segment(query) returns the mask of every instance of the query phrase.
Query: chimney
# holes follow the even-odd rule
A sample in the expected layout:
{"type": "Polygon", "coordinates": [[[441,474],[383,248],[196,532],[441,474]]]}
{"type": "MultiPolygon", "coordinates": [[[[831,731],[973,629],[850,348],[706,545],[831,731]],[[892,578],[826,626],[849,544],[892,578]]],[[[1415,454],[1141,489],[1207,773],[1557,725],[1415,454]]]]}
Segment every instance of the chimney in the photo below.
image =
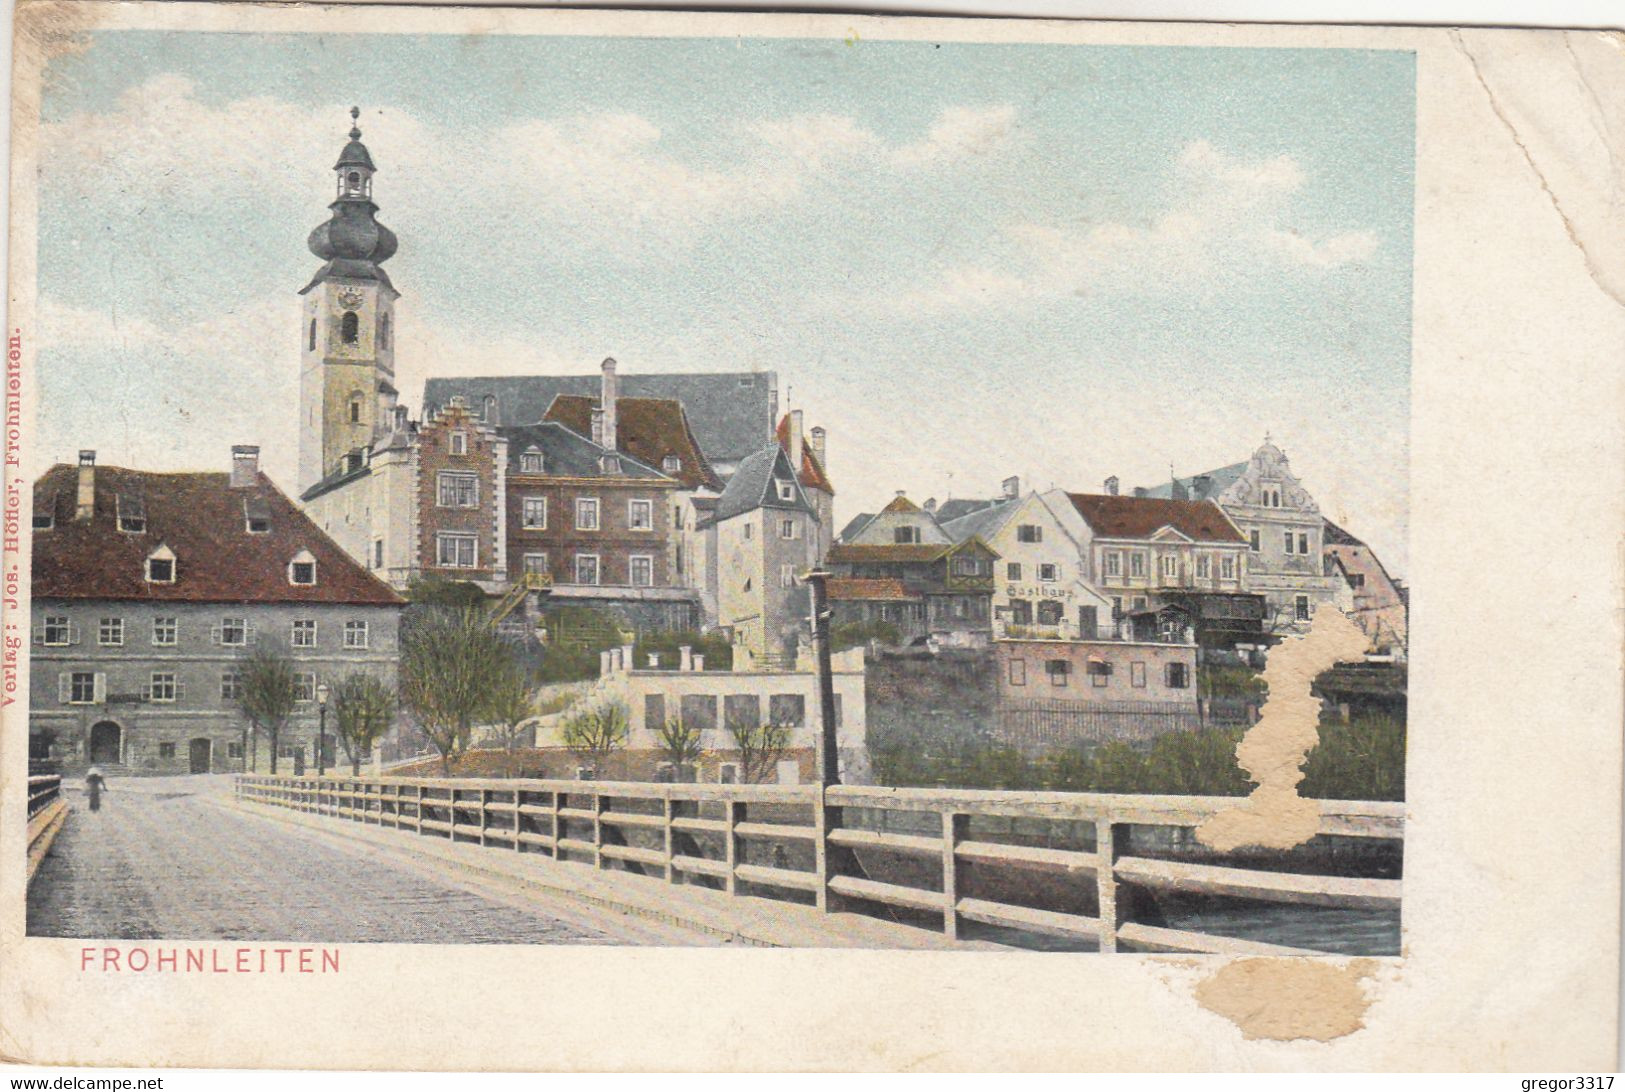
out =
{"type": "Polygon", "coordinates": [[[591,438],[593,442],[602,445],[605,439],[606,417],[605,411],[601,408],[593,408],[591,416],[591,438]]]}
{"type": "Polygon", "coordinates": [[[1191,499],[1196,500],[1205,500],[1209,498],[1212,485],[1212,479],[1210,475],[1199,475],[1194,478],[1191,499]]]}
{"type": "Polygon", "coordinates": [[[1147,488],[1140,486],[1135,486],[1133,492],[1133,496],[1137,498],[1143,498],[1147,496],[1147,488]]]}
{"type": "Polygon", "coordinates": [[[937,506],[937,501],[935,497],[931,497],[924,502],[923,507],[925,512],[935,514],[937,506]]]}
{"type": "Polygon", "coordinates": [[[231,449],[230,480],[229,484],[232,489],[248,488],[257,484],[260,448],[256,445],[233,445],[231,449]]]}
{"type": "Polygon", "coordinates": [[[789,419],[788,454],[793,473],[800,479],[803,462],[803,413],[799,408],[790,412],[789,419]]]}
{"type": "Polygon", "coordinates": [[[78,483],[75,520],[80,522],[92,520],[94,514],[94,489],[96,452],[92,450],[80,450],[79,455],[78,483]]]}
{"type": "Polygon", "coordinates": [[[617,363],[613,357],[606,357],[602,364],[602,387],[600,405],[603,413],[602,438],[601,443],[603,447],[611,451],[617,450],[617,416],[618,390],[617,363]]]}
{"type": "Polygon", "coordinates": [[[1015,499],[1019,497],[1020,493],[1020,480],[1019,476],[1012,476],[1005,479],[1001,484],[1002,493],[1004,498],[1009,499],[1015,499]]]}
{"type": "Polygon", "coordinates": [[[1120,479],[1114,475],[1105,479],[1104,486],[1106,495],[1113,496],[1119,495],[1120,489],[1120,479]]]}
{"type": "Polygon", "coordinates": [[[821,465],[825,463],[826,431],[821,425],[811,430],[811,444],[814,454],[821,465]]]}

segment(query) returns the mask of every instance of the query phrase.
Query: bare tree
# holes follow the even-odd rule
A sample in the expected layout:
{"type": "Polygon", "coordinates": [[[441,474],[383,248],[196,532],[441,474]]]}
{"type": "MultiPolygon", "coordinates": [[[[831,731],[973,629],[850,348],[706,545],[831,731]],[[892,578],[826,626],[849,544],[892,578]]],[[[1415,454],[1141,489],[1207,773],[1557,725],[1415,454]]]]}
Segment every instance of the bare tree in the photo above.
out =
{"type": "Polygon", "coordinates": [[[361,756],[368,753],[387,731],[395,715],[395,699],[381,681],[371,674],[357,671],[346,676],[333,688],[333,699],[337,733],[352,764],[352,776],[359,776],[361,756]]]}
{"type": "Polygon", "coordinates": [[[680,716],[675,715],[665,719],[656,729],[661,752],[673,768],[673,781],[681,780],[684,767],[695,765],[701,753],[701,731],[698,727],[685,723],[680,716]]]}
{"type": "Polygon", "coordinates": [[[597,777],[602,765],[612,752],[626,743],[629,735],[630,723],[628,708],[620,702],[610,701],[580,711],[565,718],[562,727],[562,737],[566,747],[591,769],[593,777],[597,777]]]}
{"type": "Polygon", "coordinates": [[[536,690],[516,656],[510,655],[508,667],[500,676],[488,697],[486,713],[495,723],[506,754],[507,776],[518,777],[515,753],[526,723],[540,715],[541,710],[536,698],[536,690]]]}
{"type": "Polygon", "coordinates": [[[447,776],[468,745],[474,723],[484,715],[510,661],[510,653],[491,628],[482,608],[432,607],[413,619],[402,638],[401,665],[401,701],[415,716],[426,736],[439,752],[443,776],[447,776]]]}
{"type": "Polygon", "coordinates": [[[268,734],[270,745],[270,773],[276,775],[280,736],[294,710],[297,698],[296,681],[292,660],[284,653],[268,645],[260,645],[243,663],[239,677],[238,705],[256,732],[263,730],[268,734]]]}
{"type": "Polygon", "coordinates": [[[794,728],[792,724],[769,721],[764,723],[753,718],[731,720],[727,726],[740,753],[740,780],[745,783],[765,782],[768,774],[776,771],[776,765],[788,747],[794,728]]]}

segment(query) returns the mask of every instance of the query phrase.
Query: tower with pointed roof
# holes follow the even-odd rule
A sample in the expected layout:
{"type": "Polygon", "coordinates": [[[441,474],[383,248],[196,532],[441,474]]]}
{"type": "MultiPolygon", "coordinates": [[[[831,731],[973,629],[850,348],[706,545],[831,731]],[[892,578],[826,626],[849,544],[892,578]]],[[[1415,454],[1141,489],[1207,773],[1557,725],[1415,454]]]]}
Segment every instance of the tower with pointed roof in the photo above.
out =
{"type": "Polygon", "coordinates": [[[396,398],[394,382],[394,305],[399,295],[381,265],[398,249],[395,235],[375,219],[379,208],[373,202],[373,181],[376,169],[358,126],[359,108],[352,107],[350,137],[334,166],[335,192],[330,218],[310,232],[307,246],[323,263],[301,293],[301,396],[299,484],[301,492],[356,460],[390,427],[396,398]]]}

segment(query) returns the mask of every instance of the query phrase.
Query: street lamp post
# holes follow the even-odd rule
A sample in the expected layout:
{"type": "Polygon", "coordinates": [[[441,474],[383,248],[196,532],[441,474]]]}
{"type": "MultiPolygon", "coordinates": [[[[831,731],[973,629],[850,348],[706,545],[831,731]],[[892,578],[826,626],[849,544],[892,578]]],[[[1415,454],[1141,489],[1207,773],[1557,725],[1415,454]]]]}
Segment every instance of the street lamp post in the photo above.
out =
{"type": "Polygon", "coordinates": [[[316,754],[317,774],[318,778],[325,776],[325,724],[327,705],[330,691],[327,684],[321,683],[316,688],[316,695],[319,711],[319,730],[316,745],[316,754]]]}

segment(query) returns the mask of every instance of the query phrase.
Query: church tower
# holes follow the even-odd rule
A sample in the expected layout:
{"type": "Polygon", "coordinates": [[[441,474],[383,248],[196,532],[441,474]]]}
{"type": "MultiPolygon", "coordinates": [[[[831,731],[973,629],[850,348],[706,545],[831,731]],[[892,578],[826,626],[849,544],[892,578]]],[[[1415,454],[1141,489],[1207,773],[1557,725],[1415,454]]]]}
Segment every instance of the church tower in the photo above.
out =
{"type": "Polygon", "coordinates": [[[378,209],[371,199],[375,167],[358,128],[359,109],[352,106],[349,139],[335,165],[336,199],[330,204],[331,218],[310,233],[308,247],[324,263],[302,291],[300,338],[301,352],[299,482],[300,493],[347,464],[352,454],[368,448],[390,428],[397,394],[393,381],[394,303],[399,296],[381,265],[398,249],[395,235],[375,219],[378,209]]]}

